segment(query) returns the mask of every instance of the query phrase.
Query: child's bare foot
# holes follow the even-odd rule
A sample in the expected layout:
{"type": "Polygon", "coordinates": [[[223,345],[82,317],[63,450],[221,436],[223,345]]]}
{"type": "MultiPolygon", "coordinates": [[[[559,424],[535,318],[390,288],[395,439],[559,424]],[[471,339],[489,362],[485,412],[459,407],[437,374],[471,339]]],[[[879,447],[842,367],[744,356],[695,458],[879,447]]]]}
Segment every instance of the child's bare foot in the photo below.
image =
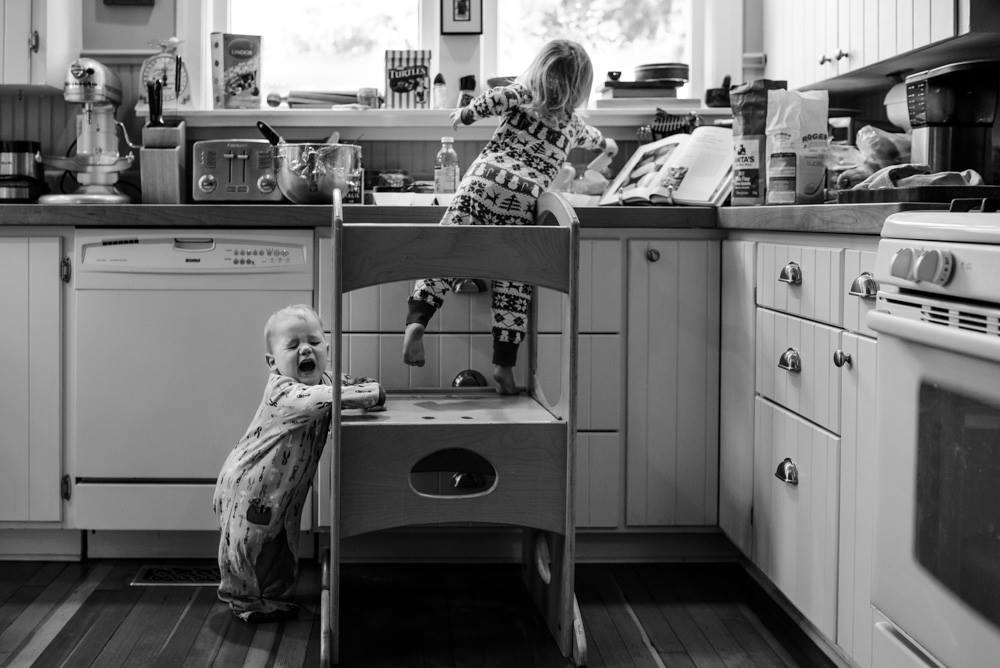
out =
{"type": "Polygon", "coordinates": [[[405,364],[412,366],[423,367],[425,364],[425,355],[422,340],[425,328],[424,325],[417,323],[410,323],[406,328],[404,333],[403,352],[403,360],[405,364]]]}
{"type": "Polygon", "coordinates": [[[518,394],[513,372],[513,367],[509,366],[494,365],[493,370],[493,377],[498,385],[498,393],[505,395],[513,395],[518,394]]]}

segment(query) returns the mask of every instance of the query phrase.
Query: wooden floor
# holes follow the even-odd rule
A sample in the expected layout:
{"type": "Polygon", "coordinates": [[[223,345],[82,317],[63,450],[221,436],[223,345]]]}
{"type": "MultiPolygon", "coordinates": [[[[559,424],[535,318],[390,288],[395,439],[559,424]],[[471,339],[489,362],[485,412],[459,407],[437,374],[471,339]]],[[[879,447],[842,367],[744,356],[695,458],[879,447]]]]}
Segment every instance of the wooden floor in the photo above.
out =
{"type": "MultiPolygon", "coordinates": [[[[314,562],[304,562],[297,595],[304,610],[298,620],[253,626],[237,621],[215,597],[215,587],[135,587],[128,584],[145,561],[94,560],[84,563],[0,562],[0,666],[99,666],[317,666],[319,654],[319,570],[314,562]]],[[[782,617],[738,564],[661,564],[653,565],[578,565],[577,594],[587,632],[590,667],[813,667],[828,665],[819,653],[782,617]]],[[[520,585],[517,565],[365,565],[345,564],[342,568],[344,622],[341,666],[453,667],[480,666],[521,668],[567,666],[520,585]]]]}

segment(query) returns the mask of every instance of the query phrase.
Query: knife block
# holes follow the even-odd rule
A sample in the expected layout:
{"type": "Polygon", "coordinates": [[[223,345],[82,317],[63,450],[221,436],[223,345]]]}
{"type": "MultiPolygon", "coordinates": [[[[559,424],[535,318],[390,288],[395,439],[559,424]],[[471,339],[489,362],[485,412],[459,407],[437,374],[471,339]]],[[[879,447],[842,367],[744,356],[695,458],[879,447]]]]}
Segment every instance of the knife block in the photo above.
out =
{"type": "Polygon", "coordinates": [[[148,204],[179,204],[184,202],[184,187],[187,181],[185,152],[186,124],[182,119],[176,126],[142,127],[142,147],[140,151],[140,174],[142,193],[142,202],[148,204]]]}

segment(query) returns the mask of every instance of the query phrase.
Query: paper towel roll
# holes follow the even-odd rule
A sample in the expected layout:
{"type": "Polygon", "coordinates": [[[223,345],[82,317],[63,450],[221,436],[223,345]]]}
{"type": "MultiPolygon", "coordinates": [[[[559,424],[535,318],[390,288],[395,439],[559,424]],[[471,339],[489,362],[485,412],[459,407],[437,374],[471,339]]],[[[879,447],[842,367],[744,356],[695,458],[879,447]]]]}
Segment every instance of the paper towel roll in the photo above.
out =
{"type": "Polygon", "coordinates": [[[898,83],[891,88],[884,99],[884,104],[888,119],[892,124],[906,132],[911,130],[907,104],[906,87],[906,83],[898,83]]]}

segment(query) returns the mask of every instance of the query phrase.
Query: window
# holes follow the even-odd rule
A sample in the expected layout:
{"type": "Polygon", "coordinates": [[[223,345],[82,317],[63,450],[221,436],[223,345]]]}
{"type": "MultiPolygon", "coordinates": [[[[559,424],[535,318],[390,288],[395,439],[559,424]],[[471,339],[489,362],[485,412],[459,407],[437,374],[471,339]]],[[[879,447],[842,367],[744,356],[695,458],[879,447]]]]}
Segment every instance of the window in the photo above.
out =
{"type": "Polygon", "coordinates": [[[497,65],[498,73],[508,77],[518,75],[526,68],[541,45],[550,39],[559,37],[573,39],[585,47],[593,61],[595,90],[602,88],[608,71],[622,71],[622,80],[632,80],[635,66],[648,63],[673,62],[691,63],[690,30],[690,0],[639,0],[625,4],[615,0],[502,0],[498,2],[497,65]]]}
{"type": "Polygon", "coordinates": [[[291,90],[353,90],[368,86],[384,88],[384,52],[388,49],[417,49],[419,41],[418,0],[383,0],[379,2],[358,2],[354,0],[283,0],[279,3],[269,0],[240,0],[230,4],[229,31],[234,33],[262,35],[261,65],[264,93],[286,93],[291,90]]]}

